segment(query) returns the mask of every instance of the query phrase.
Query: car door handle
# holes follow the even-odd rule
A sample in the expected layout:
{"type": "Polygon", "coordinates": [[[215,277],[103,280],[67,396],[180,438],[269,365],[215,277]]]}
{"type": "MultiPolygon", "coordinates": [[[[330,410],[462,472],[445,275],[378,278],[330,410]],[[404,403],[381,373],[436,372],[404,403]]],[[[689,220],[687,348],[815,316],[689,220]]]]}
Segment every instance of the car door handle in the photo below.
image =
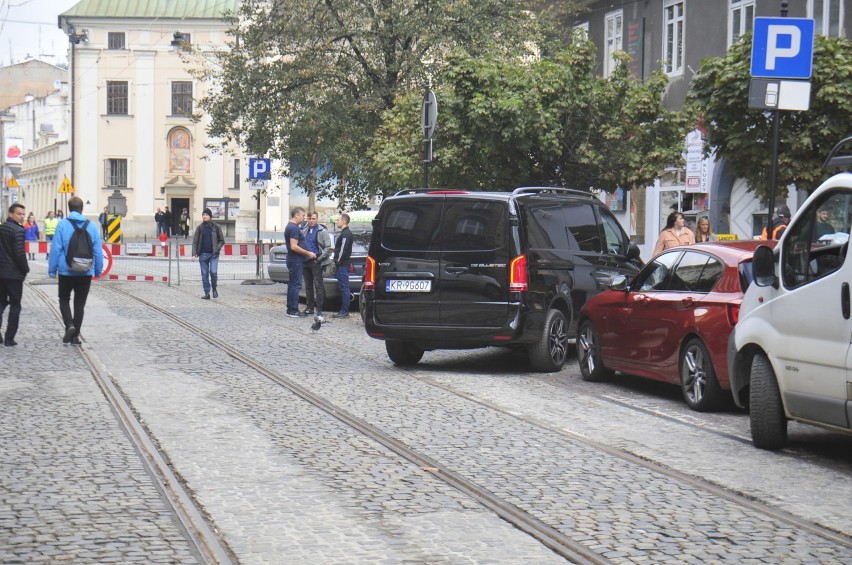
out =
{"type": "Polygon", "coordinates": [[[844,319],[850,319],[850,291],[848,283],[844,282],[841,287],[841,300],[842,312],[844,319]]]}
{"type": "Polygon", "coordinates": [[[695,306],[695,302],[693,298],[692,297],[688,297],[681,300],[681,304],[685,307],[690,308],[695,306]]]}
{"type": "Polygon", "coordinates": [[[459,267],[447,267],[446,266],[445,271],[450,274],[460,274],[465,273],[469,270],[468,267],[465,267],[461,266],[459,267]]]}

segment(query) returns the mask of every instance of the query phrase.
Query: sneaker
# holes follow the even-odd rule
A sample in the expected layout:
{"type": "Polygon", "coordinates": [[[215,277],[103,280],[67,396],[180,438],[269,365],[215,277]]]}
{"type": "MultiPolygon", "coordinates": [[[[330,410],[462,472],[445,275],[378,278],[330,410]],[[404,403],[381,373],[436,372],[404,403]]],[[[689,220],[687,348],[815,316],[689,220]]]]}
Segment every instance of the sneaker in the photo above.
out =
{"type": "Polygon", "coordinates": [[[77,332],[76,328],[71,324],[66,330],[63,337],[63,343],[69,343],[76,336],[77,332]]]}
{"type": "Polygon", "coordinates": [[[208,300],[210,299],[210,294],[208,293],[206,293],[200,298],[208,300]]]}
{"type": "Polygon", "coordinates": [[[287,317],[296,318],[297,318],[301,317],[299,312],[295,312],[291,313],[292,312],[287,312],[286,315],[287,317]]]}
{"type": "Polygon", "coordinates": [[[219,297],[217,289],[213,289],[212,292],[212,296],[214,299],[219,297]]]}
{"type": "Polygon", "coordinates": [[[70,342],[73,345],[82,345],[82,343],[79,337],[79,335],[75,335],[70,342]]]}
{"type": "Polygon", "coordinates": [[[333,318],[338,319],[345,319],[349,317],[349,314],[347,313],[336,313],[332,315],[333,318]]]}

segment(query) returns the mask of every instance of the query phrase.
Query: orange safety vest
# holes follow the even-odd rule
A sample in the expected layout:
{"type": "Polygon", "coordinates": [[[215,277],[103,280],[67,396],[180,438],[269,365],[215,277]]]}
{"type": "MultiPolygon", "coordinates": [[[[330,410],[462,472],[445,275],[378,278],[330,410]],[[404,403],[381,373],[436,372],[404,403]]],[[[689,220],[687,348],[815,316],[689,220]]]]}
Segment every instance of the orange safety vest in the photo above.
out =
{"type": "MultiPolygon", "coordinates": [[[[785,230],[788,225],[783,223],[775,227],[772,232],[771,240],[778,240],[781,236],[785,230]]],[[[767,228],[763,228],[761,239],[767,240],[767,228]]]]}

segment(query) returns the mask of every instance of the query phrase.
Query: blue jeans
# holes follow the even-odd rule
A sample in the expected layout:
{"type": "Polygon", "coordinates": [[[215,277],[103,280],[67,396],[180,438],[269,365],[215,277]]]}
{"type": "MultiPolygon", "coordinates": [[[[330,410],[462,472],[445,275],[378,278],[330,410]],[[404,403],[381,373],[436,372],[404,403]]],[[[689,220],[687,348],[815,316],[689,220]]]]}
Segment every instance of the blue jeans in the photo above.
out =
{"type": "Polygon", "coordinates": [[[335,274],[340,287],[341,297],[341,307],[339,311],[340,314],[348,314],[349,312],[351,295],[349,281],[349,265],[345,266],[337,266],[335,270],[335,274]]]}
{"type": "Polygon", "coordinates": [[[209,293],[211,289],[211,284],[214,291],[217,287],[217,282],[219,255],[211,253],[200,253],[199,257],[199,261],[201,269],[201,274],[203,287],[205,294],[209,293]]]}
{"type": "Polygon", "coordinates": [[[287,296],[286,313],[291,314],[298,313],[299,309],[299,293],[302,287],[304,268],[304,260],[300,258],[291,259],[289,257],[286,262],[289,274],[289,278],[287,296]]]}

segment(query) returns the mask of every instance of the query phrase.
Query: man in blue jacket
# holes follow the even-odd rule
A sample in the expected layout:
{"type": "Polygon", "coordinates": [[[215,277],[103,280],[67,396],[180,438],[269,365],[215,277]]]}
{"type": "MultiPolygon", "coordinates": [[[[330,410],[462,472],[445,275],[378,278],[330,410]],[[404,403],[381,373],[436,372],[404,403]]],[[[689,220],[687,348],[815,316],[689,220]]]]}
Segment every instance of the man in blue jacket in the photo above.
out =
{"type": "Polygon", "coordinates": [[[83,200],[75,196],[68,200],[69,216],[58,224],[49,254],[48,276],[54,278],[58,274],[58,291],[59,305],[65,328],[63,343],[81,344],[79,335],[84,315],[85,306],[90,288],[92,277],[101,277],[103,266],[100,231],[95,225],[82,215],[83,200]],[[75,231],[74,224],[88,232],[92,243],[92,267],[86,272],[76,272],[71,270],[66,259],[72,235],[75,231]],[[72,291],[74,295],[74,309],[72,314],[70,303],[72,291]]]}

